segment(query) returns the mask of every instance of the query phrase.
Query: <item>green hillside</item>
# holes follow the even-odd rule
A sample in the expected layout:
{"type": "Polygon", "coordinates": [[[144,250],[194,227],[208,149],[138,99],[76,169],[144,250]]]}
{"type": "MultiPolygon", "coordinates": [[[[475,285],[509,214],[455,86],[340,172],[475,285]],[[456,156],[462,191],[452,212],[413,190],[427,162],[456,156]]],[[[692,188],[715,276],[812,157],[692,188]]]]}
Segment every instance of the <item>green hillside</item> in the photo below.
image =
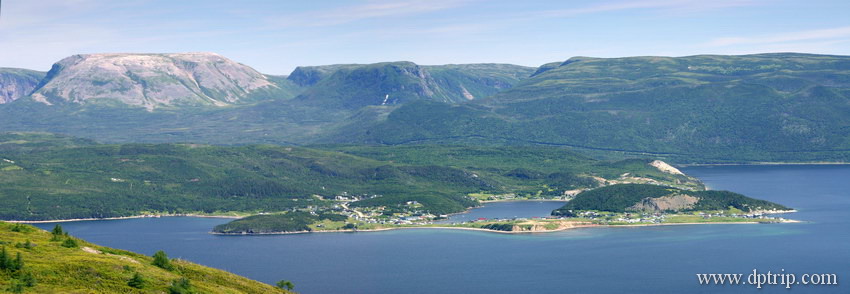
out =
{"type": "Polygon", "coordinates": [[[11,141],[0,142],[0,200],[5,204],[0,209],[0,219],[31,220],[116,217],[153,213],[204,213],[208,214],[272,212],[300,208],[331,205],[330,198],[339,195],[355,195],[372,198],[357,205],[392,205],[414,200],[421,202],[432,214],[458,212],[477,203],[465,195],[473,193],[526,195],[537,197],[558,197],[566,190],[595,187],[600,184],[594,177],[616,180],[640,178],[701,190],[702,184],[690,177],[661,172],[644,161],[631,164],[595,160],[556,147],[474,147],[428,146],[373,147],[363,146],[323,146],[312,148],[257,145],[230,147],[188,144],[131,144],[117,145],[83,144],[64,137],[53,138],[43,134],[11,134],[3,137],[11,141]]]}
{"type": "Polygon", "coordinates": [[[338,140],[340,135],[350,142],[392,144],[451,142],[471,142],[495,144],[541,144],[564,145],[600,150],[614,150],[655,154],[686,162],[695,161],[848,160],[850,113],[850,57],[797,54],[762,54],[739,56],[639,57],[605,59],[576,57],[557,65],[547,64],[532,77],[488,99],[458,106],[424,102],[405,105],[391,113],[384,122],[355,134],[333,134],[327,140],[338,140]]]}
{"type": "Polygon", "coordinates": [[[54,234],[32,226],[0,222],[0,261],[6,265],[0,266],[0,290],[14,293],[215,293],[289,293],[281,289],[220,270],[206,267],[182,260],[176,259],[167,260],[161,267],[154,265],[155,258],[127,251],[100,246],[63,234],[54,234]],[[188,288],[186,283],[179,283],[183,279],[188,280],[188,288]],[[139,277],[133,284],[134,275],[139,277]],[[16,261],[16,256],[20,256],[20,262],[16,261]]]}
{"type": "Polygon", "coordinates": [[[37,82],[46,76],[46,72],[26,69],[16,68],[10,68],[0,67],[0,75],[11,75],[15,76],[32,81],[37,82]]]}
{"type": "Polygon", "coordinates": [[[396,105],[419,100],[437,101],[447,103],[455,103],[487,97],[511,86],[529,75],[532,69],[515,65],[485,64],[430,66],[420,66],[410,62],[389,62],[365,65],[352,65],[336,67],[334,71],[325,78],[319,80],[297,98],[301,101],[324,105],[328,108],[357,109],[367,106],[384,105],[396,105]]]}
{"type": "Polygon", "coordinates": [[[772,202],[750,198],[737,193],[726,191],[688,191],[675,188],[656,185],[634,184],[618,184],[599,188],[582,192],[562,207],[553,211],[553,215],[575,216],[576,212],[589,210],[612,212],[623,212],[647,210],[646,206],[635,206],[644,201],[665,198],[653,205],[666,206],[670,208],[661,207],[651,211],[665,212],[694,211],[723,211],[732,208],[745,212],[752,212],[766,210],[789,210],[789,208],[772,202]],[[693,197],[693,204],[687,197],[693,197]]]}
{"type": "Polygon", "coordinates": [[[265,76],[278,86],[275,93],[257,92],[242,103],[223,107],[164,107],[151,110],[97,104],[49,106],[24,98],[0,106],[1,131],[32,131],[60,133],[114,143],[165,143],[184,142],[233,145],[244,144],[363,144],[539,145],[566,146],[606,156],[660,158],[680,163],[795,161],[850,161],[850,57],[786,53],[731,56],[707,55],[683,57],[572,58],[564,62],[548,63],[536,69],[512,65],[484,64],[422,66],[407,62],[300,67],[289,76],[265,76]]]}

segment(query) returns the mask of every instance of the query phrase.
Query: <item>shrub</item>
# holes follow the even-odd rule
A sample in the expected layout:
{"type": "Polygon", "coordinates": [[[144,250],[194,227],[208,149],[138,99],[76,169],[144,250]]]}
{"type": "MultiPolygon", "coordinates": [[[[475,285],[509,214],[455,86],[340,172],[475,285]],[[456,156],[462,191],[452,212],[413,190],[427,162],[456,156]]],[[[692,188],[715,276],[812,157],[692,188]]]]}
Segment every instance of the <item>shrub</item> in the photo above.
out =
{"type": "Polygon", "coordinates": [[[68,237],[70,238],[66,238],[62,243],[61,246],[68,248],[74,248],[78,247],[78,244],[76,240],[72,238],[68,237]]]}
{"type": "Polygon", "coordinates": [[[170,271],[174,269],[174,266],[172,265],[170,260],[167,255],[164,251],[161,250],[156,252],[153,256],[154,260],[152,264],[156,266],[170,271]]]}
{"type": "Polygon", "coordinates": [[[169,288],[169,293],[174,294],[190,294],[197,293],[187,278],[179,278],[181,279],[174,280],[169,288]]]}

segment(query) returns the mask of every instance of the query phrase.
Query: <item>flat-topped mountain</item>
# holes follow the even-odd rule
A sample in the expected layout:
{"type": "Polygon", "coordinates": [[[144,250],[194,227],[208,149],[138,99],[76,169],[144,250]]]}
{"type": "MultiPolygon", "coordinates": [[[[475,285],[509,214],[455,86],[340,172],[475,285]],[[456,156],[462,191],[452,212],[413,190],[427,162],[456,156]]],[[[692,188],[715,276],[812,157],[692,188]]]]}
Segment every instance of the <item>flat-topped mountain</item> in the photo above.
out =
{"type": "MultiPolygon", "coordinates": [[[[716,56],[599,58],[575,57],[560,63],[541,66],[533,76],[487,99],[456,106],[433,103],[408,104],[397,109],[382,122],[356,136],[350,133],[345,136],[352,142],[397,144],[467,140],[474,138],[480,142],[519,144],[553,144],[670,155],[693,158],[782,160],[789,158],[824,159],[826,152],[848,150],[850,107],[850,57],[840,56],[782,53],[733,56],[716,56]]],[[[846,160],[846,157],[833,157],[832,160],[846,160]]]]}
{"type": "Polygon", "coordinates": [[[240,64],[214,53],[177,53],[173,54],[87,54],[68,57],[56,63],[32,95],[32,99],[47,104],[65,103],[66,102],[84,104],[122,104],[150,109],[166,106],[197,105],[209,105],[220,106],[232,104],[248,99],[251,95],[263,90],[275,90],[280,88],[266,76],[247,66],[240,64]]]}
{"type": "Polygon", "coordinates": [[[444,65],[438,66],[421,66],[411,62],[388,62],[364,65],[340,65],[298,68],[290,75],[289,79],[311,87],[299,96],[297,100],[329,105],[337,105],[350,110],[366,106],[396,105],[418,100],[436,101],[446,103],[458,103],[487,97],[511,87],[522,79],[530,75],[534,68],[513,65],[497,64],[444,65]]]}
{"type": "Polygon", "coordinates": [[[36,87],[45,74],[44,72],[23,69],[11,68],[0,68],[0,104],[8,103],[30,94],[36,87]]]}
{"type": "Polygon", "coordinates": [[[710,55],[679,57],[572,58],[534,68],[506,64],[420,65],[410,62],[395,62],[298,67],[290,76],[267,76],[214,54],[194,53],[186,54],[102,54],[73,56],[56,64],[30,96],[0,106],[0,131],[35,131],[67,134],[111,142],[190,142],[220,144],[272,143],[281,144],[343,143],[348,144],[546,144],[656,156],[677,162],[759,161],[850,161],[850,73],[850,56],[779,53],[732,56],[710,55]]]}

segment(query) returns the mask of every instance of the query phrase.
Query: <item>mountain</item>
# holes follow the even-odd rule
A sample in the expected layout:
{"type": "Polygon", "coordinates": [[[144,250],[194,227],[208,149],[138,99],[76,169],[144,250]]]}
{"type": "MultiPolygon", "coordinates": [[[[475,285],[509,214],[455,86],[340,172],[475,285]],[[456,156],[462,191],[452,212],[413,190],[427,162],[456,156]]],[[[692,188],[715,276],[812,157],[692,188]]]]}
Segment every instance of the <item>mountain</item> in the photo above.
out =
{"type": "Polygon", "coordinates": [[[259,96],[271,96],[285,90],[268,77],[247,66],[238,63],[213,53],[177,53],[175,54],[88,54],[71,56],[56,63],[32,94],[32,99],[48,105],[68,103],[86,104],[121,105],[136,106],[151,110],[156,108],[174,106],[222,106],[235,104],[259,96]]]}
{"type": "Polygon", "coordinates": [[[0,104],[8,103],[30,94],[36,87],[41,79],[45,76],[44,72],[23,69],[11,68],[0,68],[0,104]]]}
{"type": "Polygon", "coordinates": [[[0,258],[5,260],[0,267],[0,288],[11,293],[291,293],[284,290],[221,270],[203,266],[179,259],[168,260],[171,269],[154,266],[154,258],[140,254],[101,246],[64,234],[56,234],[28,225],[0,222],[0,258]],[[130,285],[133,278],[138,275],[143,282],[130,285]],[[187,278],[188,283],[173,283],[187,278]],[[178,287],[194,290],[180,292],[178,287]],[[20,255],[20,264],[15,258],[20,255]]]}
{"type": "Polygon", "coordinates": [[[446,103],[455,103],[484,98],[511,87],[534,70],[523,66],[496,64],[446,65],[442,66],[422,66],[409,62],[389,62],[365,65],[344,65],[311,69],[316,74],[308,75],[308,70],[298,68],[290,77],[300,77],[299,81],[311,81],[318,78],[316,82],[296,99],[306,102],[349,109],[357,109],[367,106],[397,105],[420,100],[436,101],[446,103]]]}
{"type": "Polygon", "coordinates": [[[361,66],[357,64],[338,64],[334,65],[314,66],[299,66],[286,78],[296,84],[303,87],[307,87],[312,86],[336,72],[337,70],[355,68],[361,66]]]}
{"type": "MultiPolygon", "coordinates": [[[[172,107],[158,106],[153,109],[101,103],[55,103],[49,106],[31,99],[20,100],[0,108],[0,124],[3,131],[32,131],[68,134],[110,142],[186,142],[220,144],[268,143],[279,144],[301,144],[317,141],[330,131],[351,128],[361,129],[378,121],[398,107],[399,103],[422,100],[437,101],[467,101],[467,97],[482,99],[510,86],[532,72],[532,68],[511,65],[491,64],[423,66],[403,62],[369,65],[337,65],[310,67],[300,67],[288,76],[264,76],[279,87],[276,95],[269,94],[267,99],[249,99],[244,103],[235,103],[227,107],[172,107]],[[388,93],[392,94],[386,106],[381,103],[388,93]]],[[[77,89],[69,85],[70,92],[77,89]]]]}
{"type": "MultiPolygon", "coordinates": [[[[242,86],[232,88],[231,96],[207,94],[217,98],[167,98],[175,101],[161,103],[121,92],[118,82],[95,86],[93,82],[99,75],[138,76],[92,67],[86,75],[71,79],[60,62],[42,81],[32,97],[0,105],[1,131],[35,131],[67,134],[107,142],[187,142],[211,144],[377,144],[390,145],[425,144],[546,145],[566,146],[604,155],[649,156],[676,162],[850,161],[850,57],[788,53],[733,56],[707,55],[681,57],[571,58],[562,62],[548,63],[536,69],[512,65],[486,64],[425,66],[407,62],[300,67],[288,76],[261,75],[239,64],[230,64],[271,85],[249,92],[242,86]],[[48,93],[79,93],[103,91],[78,99],[83,105],[49,97],[48,93]],[[98,101],[121,101],[104,98],[110,92],[145,107],[125,107],[123,103],[94,103],[98,101]],[[179,107],[178,101],[207,107],[179,107]],[[79,84],[57,82],[87,80],[79,84]],[[36,100],[54,103],[50,107],[36,100]]],[[[167,74],[132,84],[134,89],[161,89],[149,86],[174,78],[167,74]]],[[[144,70],[133,67],[135,72],[156,72],[160,63],[145,63],[144,70]]],[[[127,55],[172,60],[161,54],[127,55]]],[[[208,76],[226,76],[200,73],[200,86],[208,76]]],[[[195,66],[199,69],[211,69],[217,66],[195,66]]],[[[221,93],[205,89],[204,93],[221,93]]],[[[191,87],[180,88],[191,93],[191,87]]],[[[179,61],[172,66],[182,68],[179,61]]]]}
{"type": "Polygon", "coordinates": [[[850,160],[850,69],[850,57],[785,53],[735,56],[715,56],[599,58],[576,57],[561,63],[544,65],[531,77],[487,99],[458,105],[422,102],[404,105],[370,128],[328,135],[328,139],[353,143],[393,144],[458,142],[497,144],[545,144],[571,146],[595,150],[620,151],[671,157],[679,161],[709,161],[850,160]]]}

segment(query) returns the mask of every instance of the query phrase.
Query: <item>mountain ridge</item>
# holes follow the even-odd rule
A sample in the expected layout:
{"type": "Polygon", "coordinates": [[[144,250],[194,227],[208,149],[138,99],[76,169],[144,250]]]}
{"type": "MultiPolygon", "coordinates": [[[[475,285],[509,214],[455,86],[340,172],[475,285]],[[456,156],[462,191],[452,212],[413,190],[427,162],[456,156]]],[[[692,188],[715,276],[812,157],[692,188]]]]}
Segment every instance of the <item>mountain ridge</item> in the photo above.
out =
{"type": "Polygon", "coordinates": [[[235,62],[215,53],[180,53],[146,54],[103,53],[74,55],[56,62],[31,95],[33,100],[49,105],[57,103],[78,103],[117,102],[128,105],[141,107],[151,110],[155,108],[174,105],[203,105],[222,106],[234,104],[260,89],[275,90],[280,88],[266,76],[249,67],[235,62]]]}
{"type": "Polygon", "coordinates": [[[47,73],[33,70],[16,68],[0,68],[0,104],[10,103],[18,99],[29,95],[36,87],[46,74],[47,73]]]}
{"type": "Polygon", "coordinates": [[[437,66],[398,62],[300,67],[287,76],[265,76],[287,94],[268,93],[223,107],[159,107],[149,113],[112,105],[91,104],[43,107],[31,99],[0,105],[0,121],[7,131],[38,131],[62,133],[110,142],[192,142],[218,144],[267,143],[278,144],[304,144],[329,143],[398,145],[431,143],[507,145],[539,144],[577,147],[600,152],[617,151],[655,156],[681,163],[703,163],[769,161],[850,161],[850,102],[850,56],[786,53],[768,53],[748,55],[700,55],[681,57],[658,56],[610,58],[575,57],[534,68],[495,64],[444,65],[437,66]]]}

